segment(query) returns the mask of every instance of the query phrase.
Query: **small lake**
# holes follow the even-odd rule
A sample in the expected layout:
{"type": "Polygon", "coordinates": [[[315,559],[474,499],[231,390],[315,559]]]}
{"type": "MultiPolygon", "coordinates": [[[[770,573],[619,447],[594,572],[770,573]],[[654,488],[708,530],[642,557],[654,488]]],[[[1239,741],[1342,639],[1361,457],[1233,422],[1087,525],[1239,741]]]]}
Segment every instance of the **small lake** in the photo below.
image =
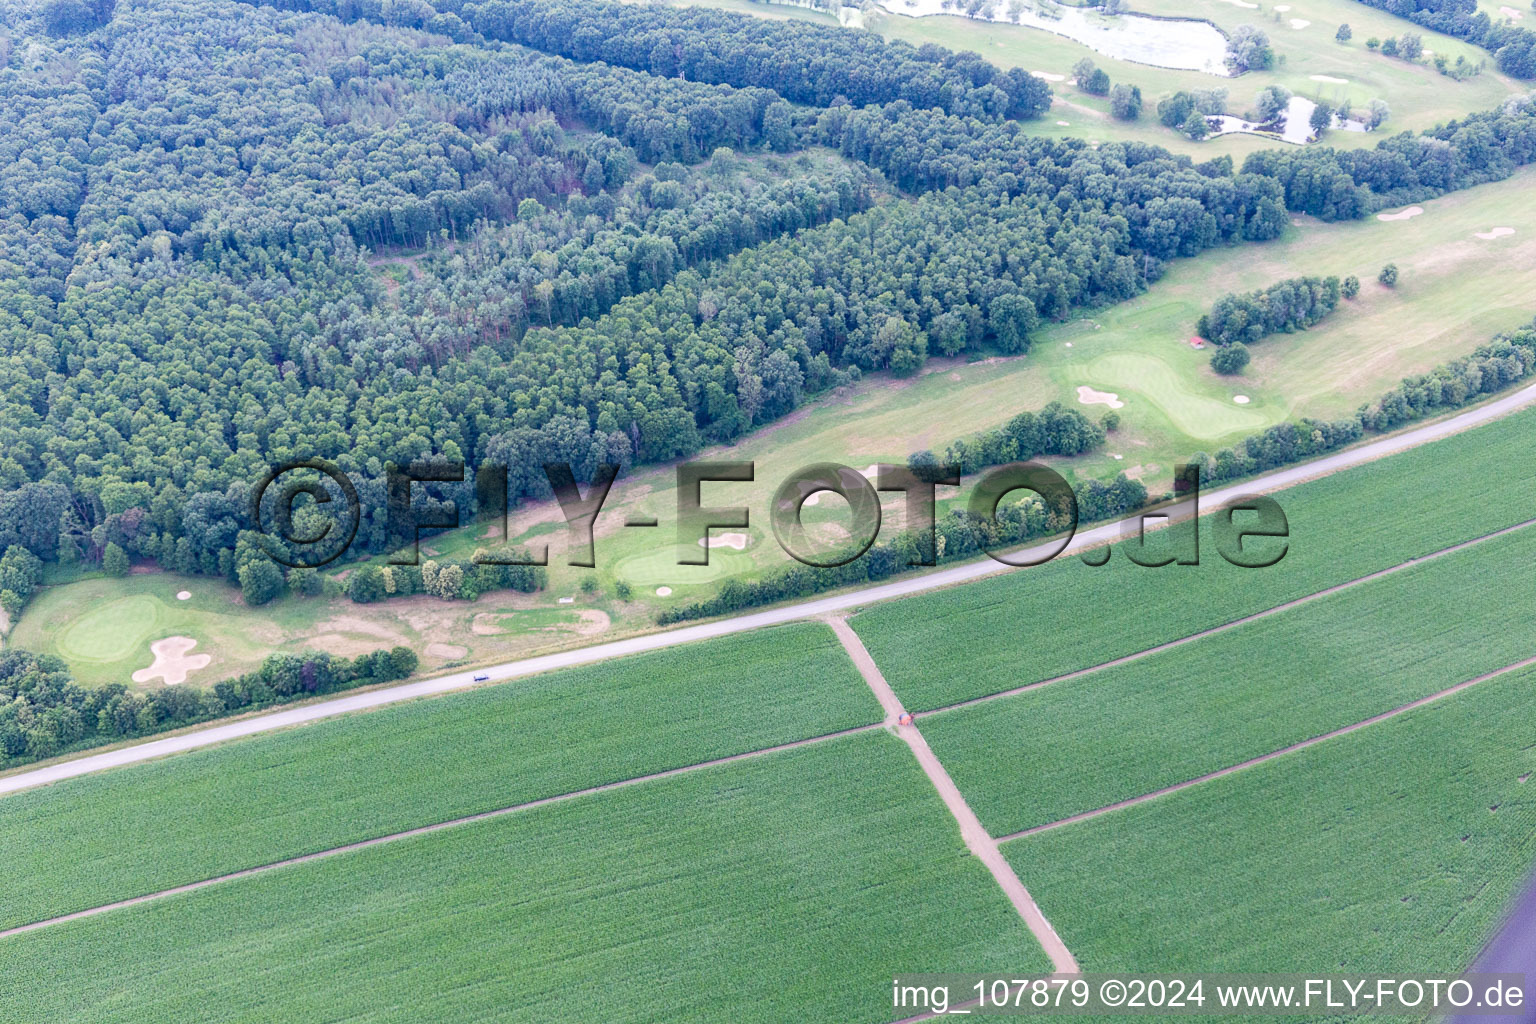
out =
{"type": "MultiPolygon", "coordinates": [[[[1225,63],[1227,38],[1210,23],[1192,20],[1173,20],[1126,14],[1108,17],[1087,9],[1049,4],[1043,8],[1025,5],[1015,18],[1009,15],[1007,0],[997,0],[987,18],[979,13],[974,18],[1041,29],[1073,40],[1110,57],[1158,67],[1197,71],[1223,77],[1231,77],[1225,63]]],[[[916,17],[943,15],[967,17],[964,6],[945,9],[940,0],[880,0],[882,7],[895,14],[916,17]]]]}

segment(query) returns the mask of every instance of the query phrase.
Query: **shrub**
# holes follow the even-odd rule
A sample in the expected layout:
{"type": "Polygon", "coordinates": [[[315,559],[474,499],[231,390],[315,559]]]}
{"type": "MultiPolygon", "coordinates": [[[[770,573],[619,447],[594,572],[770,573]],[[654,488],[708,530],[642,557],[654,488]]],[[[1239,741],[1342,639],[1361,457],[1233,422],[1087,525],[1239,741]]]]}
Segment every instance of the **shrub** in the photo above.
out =
{"type": "Polygon", "coordinates": [[[1239,342],[1218,347],[1211,357],[1211,365],[1213,370],[1219,374],[1228,375],[1240,374],[1249,362],[1251,357],[1247,346],[1239,342]]]}

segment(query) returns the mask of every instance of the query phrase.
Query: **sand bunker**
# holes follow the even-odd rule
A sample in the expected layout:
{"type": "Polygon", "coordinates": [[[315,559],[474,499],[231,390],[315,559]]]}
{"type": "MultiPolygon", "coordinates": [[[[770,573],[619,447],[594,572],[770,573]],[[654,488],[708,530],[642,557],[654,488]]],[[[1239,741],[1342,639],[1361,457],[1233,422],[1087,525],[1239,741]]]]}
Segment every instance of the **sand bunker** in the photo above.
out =
{"type": "Polygon", "coordinates": [[[1250,400],[1249,396],[1243,395],[1235,395],[1233,398],[1234,403],[1241,405],[1249,404],[1250,400]]]}
{"type": "Polygon", "coordinates": [[[1124,403],[1119,400],[1117,393],[1102,392],[1085,385],[1077,387],[1079,401],[1083,404],[1104,404],[1117,409],[1123,407],[1124,403]]]}
{"type": "Polygon", "coordinates": [[[1510,235],[1515,234],[1515,229],[1505,226],[1497,227],[1485,232],[1477,232],[1474,237],[1483,240],[1491,240],[1510,235]]]}
{"type": "Polygon", "coordinates": [[[1292,18],[1289,22],[1291,28],[1297,30],[1303,29],[1310,26],[1311,21],[1306,19],[1292,18]]]}
{"type": "Polygon", "coordinates": [[[736,532],[727,532],[719,535],[707,538],[700,538],[699,545],[710,549],[722,547],[727,547],[737,551],[745,550],[750,538],[745,534],[736,532]]]}
{"type": "Polygon", "coordinates": [[[1055,123],[1059,126],[1064,126],[1062,127],[1070,126],[1070,122],[1063,120],[1059,120],[1055,123]]]}
{"type": "Polygon", "coordinates": [[[1377,219],[1381,221],[1401,221],[1410,219],[1423,213],[1423,208],[1418,206],[1413,206],[1396,213],[1381,213],[1377,215],[1377,219]]]}
{"type": "Polygon", "coordinates": [[[1318,74],[1309,76],[1311,80],[1324,83],[1339,84],[1348,84],[1348,80],[1344,78],[1318,74]]]}
{"type": "Polygon", "coordinates": [[[1273,8],[1276,12],[1283,13],[1287,12],[1291,10],[1291,6],[1282,4],[1283,5],[1277,5],[1273,8]]]}
{"type": "Polygon", "coordinates": [[[194,655],[188,654],[197,644],[196,639],[174,636],[155,642],[149,647],[155,659],[150,667],[133,672],[131,679],[137,683],[147,683],[161,676],[166,685],[177,685],[185,682],[190,672],[206,668],[211,662],[211,656],[206,654],[194,655]]]}
{"type": "Polygon", "coordinates": [[[665,597],[672,595],[672,590],[670,587],[662,586],[657,588],[655,592],[657,596],[665,597]]]}
{"type": "Polygon", "coordinates": [[[182,590],[176,594],[176,599],[179,601],[185,601],[190,599],[192,595],[189,591],[182,590]]]}
{"type": "Polygon", "coordinates": [[[462,646],[443,643],[431,643],[425,648],[425,652],[428,656],[450,660],[465,657],[468,653],[468,649],[462,646]]]}
{"type": "MultiPolygon", "coordinates": [[[[823,494],[836,493],[829,491],[816,491],[808,496],[804,501],[802,507],[811,507],[818,504],[823,494]]],[[[867,480],[873,482],[877,473],[878,468],[878,464],[870,464],[865,470],[861,471],[861,475],[867,480]]]]}
{"type": "Polygon", "coordinates": [[[1498,9],[1502,15],[1508,18],[1515,19],[1523,19],[1523,12],[1506,6],[1502,6],[1498,9]]]}
{"type": "Polygon", "coordinates": [[[1030,74],[1041,79],[1052,82],[1065,82],[1066,76],[1061,74],[1043,71],[1031,71],[1030,74]]]}
{"type": "Polygon", "coordinates": [[[1065,342],[1065,347],[1070,348],[1072,347],[1073,343],[1069,342],[1065,342]]]}
{"type": "Polygon", "coordinates": [[[1248,0],[1222,0],[1237,7],[1249,9],[1257,9],[1258,5],[1257,3],[1248,2],[1248,0]]]}

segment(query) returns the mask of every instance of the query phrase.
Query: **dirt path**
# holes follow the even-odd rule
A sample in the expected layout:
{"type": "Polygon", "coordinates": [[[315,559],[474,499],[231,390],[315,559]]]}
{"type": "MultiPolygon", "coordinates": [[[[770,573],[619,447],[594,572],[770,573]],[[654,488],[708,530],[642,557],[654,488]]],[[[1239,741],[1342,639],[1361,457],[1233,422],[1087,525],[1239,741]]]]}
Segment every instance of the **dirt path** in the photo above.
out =
{"type": "Polygon", "coordinates": [[[736,754],[518,804],[388,834],[277,861],[23,925],[0,930],[0,939],[10,936],[138,905],[236,880],[393,842],[649,782],[656,781],[700,770],[821,743],[882,728],[884,723],[876,723],[736,754]]]}
{"type": "Polygon", "coordinates": [[[967,848],[987,867],[1027,926],[1050,958],[1056,973],[1079,973],[1077,962],[1032,898],[994,840],[981,824],[915,725],[898,724],[904,713],[903,707],[860,640],[843,617],[828,617],[828,622],[886,712],[885,726],[894,728],[897,735],[906,742],[956,821],[967,848]]]}
{"type": "MultiPolygon", "coordinates": [[[[0,776],[0,795],[104,770],[356,711],[474,687],[478,674],[492,682],[502,682],[560,668],[591,664],[617,657],[824,615],[880,601],[909,596],[1014,570],[986,558],[886,583],[671,630],[491,666],[334,698],[68,760],[0,776]]],[[[1462,413],[1317,459],[1282,469],[1201,495],[1201,512],[1208,514],[1246,496],[1279,490],[1443,438],[1511,413],[1536,401],[1535,383],[1462,413]]],[[[1057,557],[1120,540],[1121,520],[1079,531],[1057,557]]],[[[1190,501],[1159,510],[1169,524],[1187,519],[1194,512],[1190,501]]],[[[1040,557],[1060,545],[1057,539],[1021,549],[1022,557],[1040,557]]]]}
{"type": "Polygon", "coordinates": [[[1326,733],[1171,786],[1062,819],[999,837],[996,842],[1000,843],[1063,827],[1146,802],[1193,787],[1360,730],[1455,694],[1480,683],[1536,664],[1536,655],[1468,680],[1363,720],[1326,733]]]}

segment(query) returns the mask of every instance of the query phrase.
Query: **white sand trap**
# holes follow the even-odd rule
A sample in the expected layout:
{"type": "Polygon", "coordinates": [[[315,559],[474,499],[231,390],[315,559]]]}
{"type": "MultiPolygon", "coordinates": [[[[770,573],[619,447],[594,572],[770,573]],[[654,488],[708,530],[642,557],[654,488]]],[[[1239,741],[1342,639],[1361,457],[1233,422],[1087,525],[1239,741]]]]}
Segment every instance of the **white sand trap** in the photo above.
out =
{"type": "Polygon", "coordinates": [[[1116,409],[1123,407],[1124,403],[1119,400],[1117,394],[1098,391],[1088,386],[1084,385],[1077,388],[1079,401],[1083,404],[1104,404],[1116,409]]]}
{"type": "Polygon", "coordinates": [[[1066,76],[1061,74],[1043,71],[1033,71],[1029,73],[1041,79],[1052,82],[1065,82],[1066,76]]]}
{"type": "MultiPolygon", "coordinates": [[[[811,507],[819,504],[822,495],[835,492],[823,491],[817,491],[808,496],[803,503],[803,507],[811,507]]],[[[867,480],[873,482],[877,473],[878,468],[878,464],[870,464],[865,470],[861,471],[861,475],[867,480]]]]}
{"type": "Polygon", "coordinates": [[[469,652],[466,647],[452,644],[440,643],[431,643],[425,648],[425,652],[428,656],[446,659],[455,659],[464,657],[469,652]]]}
{"type": "Polygon", "coordinates": [[[670,587],[662,586],[657,588],[655,592],[657,596],[665,597],[672,595],[672,590],[670,587]]]}
{"type": "Polygon", "coordinates": [[[1070,342],[1065,342],[1065,347],[1070,348],[1074,345],[1070,342]]]}
{"type": "Polygon", "coordinates": [[[1485,232],[1477,232],[1474,237],[1483,240],[1492,240],[1514,234],[1516,229],[1505,226],[1497,227],[1485,232]]]}
{"type": "Polygon", "coordinates": [[[1376,218],[1381,221],[1401,221],[1410,219],[1423,213],[1423,208],[1418,206],[1412,206],[1396,213],[1379,213],[1376,218]]]}
{"type": "Polygon", "coordinates": [[[1248,9],[1258,9],[1258,3],[1247,2],[1248,0],[1222,0],[1237,7],[1248,9]]]}
{"type": "Polygon", "coordinates": [[[1273,9],[1277,12],[1284,13],[1289,11],[1292,9],[1290,5],[1281,4],[1283,5],[1276,5],[1273,9]]]}
{"type": "Polygon", "coordinates": [[[1117,461],[1123,460],[1124,457],[1123,454],[1111,454],[1111,458],[1117,461]]]}
{"type": "Polygon", "coordinates": [[[574,603],[575,599],[574,597],[562,597],[557,599],[557,603],[562,604],[570,604],[574,603]]]}
{"type": "Polygon", "coordinates": [[[185,601],[190,599],[192,595],[189,591],[182,590],[176,594],[176,599],[179,601],[185,601]]]}
{"type": "Polygon", "coordinates": [[[206,668],[211,662],[211,656],[206,654],[194,655],[188,654],[197,644],[196,639],[174,636],[152,643],[150,649],[155,659],[150,667],[133,672],[131,679],[137,683],[147,683],[161,676],[166,685],[177,685],[185,682],[190,672],[206,668]]]}
{"type": "Polygon", "coordinates": [[[1233,398],[1234,403],[1242,405],[1248,404],[1250,400],[1249,396],[1243,395],[1235,395],[1233,398]]]}
{"type": "Polygon", "coordinates": [[[1304,29],[1310,26],[1311,21],[1306,19],[1292,18],[1289,22],[1291,29],[1298,30],[1304,29]]]}
{"type": "Polygon", "coordinates": [[[1501,14],[1506,17],[1513,19],[1522,19],[1524,15],[1522,11],[1505,6],[1499,8],[1501,14]]]}
{"type": "Polygon", "coordinates": [[[1315,74],[1310,76],[1311,80],[1324,83],[1339,84],[1348,84],[1348,79],[1326,75],[1315,74]]]}
{"type": "Polygon", "coordinates": [[[727,532],[716,536],[705,538],[700,538],[699,542],[700,546],[706,546],[710,549],[722,547],[727,547],[740,552],[745,549],[749,541],[749,537],[745,533],[727,532]]]}
{"type": "Polygon", "coordinates": [[[1059,126],[1064,126],[1062,127],[1070,126],[1070,122],[1063,120],[1059,120],[1055,123],[1059,126]]]}

